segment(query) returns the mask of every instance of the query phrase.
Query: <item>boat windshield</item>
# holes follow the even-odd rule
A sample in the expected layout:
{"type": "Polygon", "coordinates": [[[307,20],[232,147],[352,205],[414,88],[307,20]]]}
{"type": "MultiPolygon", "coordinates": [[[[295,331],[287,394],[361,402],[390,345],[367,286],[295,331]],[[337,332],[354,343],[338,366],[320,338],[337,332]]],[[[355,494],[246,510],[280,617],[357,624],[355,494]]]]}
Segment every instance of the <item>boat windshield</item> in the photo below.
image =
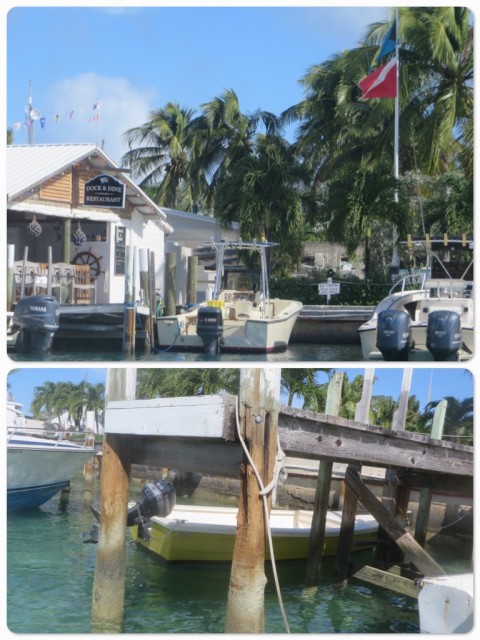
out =
{"type": "Polygon", "coordinates": [[[226,290],[247,291],[260,290],[260,272],[242,270],[242,271],[225,270],[222,289],[226,290]]]}

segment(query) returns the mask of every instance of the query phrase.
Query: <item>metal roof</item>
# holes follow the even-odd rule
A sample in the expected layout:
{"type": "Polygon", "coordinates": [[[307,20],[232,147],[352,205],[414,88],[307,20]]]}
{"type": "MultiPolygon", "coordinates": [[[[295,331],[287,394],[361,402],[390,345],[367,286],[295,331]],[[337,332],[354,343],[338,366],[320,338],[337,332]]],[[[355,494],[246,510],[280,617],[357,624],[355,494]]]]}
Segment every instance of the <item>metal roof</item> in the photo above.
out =
{"type": "Polygon", "coordinates": [[[166,221],[166,215],[130,178],[127,174],[120,171],[118,166],[99,148],[93,144],[51,144],[47,145],[8,145],[6,152],[6,168],[7,204],[14,204],[16,199],[39,187],[45,181],[70,169],[72,165],[82,161],[88,160],[92,167],[101,171],[115,170],[120,173],[126,186],[126,196],[137,211],[143,215],[156,218],[161,224],[166,233],[173,233],[173,229],[166,221]]]}

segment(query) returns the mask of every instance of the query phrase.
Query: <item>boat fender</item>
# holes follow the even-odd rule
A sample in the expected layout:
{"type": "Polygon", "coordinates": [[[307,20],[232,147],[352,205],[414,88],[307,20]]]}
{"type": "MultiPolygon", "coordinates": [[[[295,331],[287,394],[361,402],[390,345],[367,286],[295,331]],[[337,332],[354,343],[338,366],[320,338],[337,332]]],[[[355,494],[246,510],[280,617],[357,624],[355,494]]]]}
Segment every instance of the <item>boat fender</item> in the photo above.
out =
{"type": "Polygon", "coordinates": [[[174,487],[168,482],[164,480],[159,480],[146,484],[143,488],[139,499],[136,504],[129,508],[127,516],[127,526],[131,526],[136,524],[142,525],[146,522],[153,516],[165,517],[170,514],[174,507],[176,502],[176,492],[174,487]]]}

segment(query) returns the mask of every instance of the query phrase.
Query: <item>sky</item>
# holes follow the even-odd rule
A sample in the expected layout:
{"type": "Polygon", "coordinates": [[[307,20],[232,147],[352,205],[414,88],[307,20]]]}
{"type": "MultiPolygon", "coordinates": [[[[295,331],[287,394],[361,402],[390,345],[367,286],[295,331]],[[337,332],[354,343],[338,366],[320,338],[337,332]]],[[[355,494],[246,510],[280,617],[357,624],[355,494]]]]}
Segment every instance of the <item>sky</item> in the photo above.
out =
{"type": "Polygon", "coordinates": [[[110,7],[14,6],[5,13],[7,40],[6,80],[7,84],[6,125],[14,130],[16,144],[28,143],[25,127],[25,108],[32,90],[32,106],[40,112],[34,126],[34,143],[97,143],[117,164],[126,150],[123,135],[128,129],[147,122],[151,111],[172,102],[199,112],[200,106],[232,88],[237,94],[242,111],[250,113],[260,109],[278,114],[303,99],[303,89],[299,82],[311,66],[325,61],[342,50],[357,47],[370,24],[390,20],[393,9],[386,6],[362,6],[353,1],[347,6],[322,6],[307,0],[299,6],[266,1],[263,6],[223,6],[225,2],[212,6],[159,6],[121,7],[121,2],[110,7]]]}
{"type": "MultiPolygon", "coordinates": [[[[14,400],[22,404],[27,414],[34,395],[34,388],[48,382],[72,382],[77,384],[85,380],[92,384],[105,383],[107,369],[94,367],[75,367],[52,368],[44,367],[40,368],[25,368],[12,370],[8,376],[9,390],[14,400]]],[[[413,369],[410,395],[415,395],[420,402],[420,407],[422,411],[429,400],[440,400],[448,395],[461,399],[474,396],[472,374],[467,369],[461,368],[432,367],[424,368],[417,367],[413,369]]],[[[375,378],[373,389],[373,395],[387,395],[398,401],[401,390],[404,369],[399,367],[377,367],[374,372],[375,378]]],[[[358,375],[364,375],[366,369],[361,367],[351,368],[345,368],[339,367],[338,370],[346,373],[350,382],[358,375]]],[[[327,382],[327,377],[319,374],[319,383],[327,382]]]]}

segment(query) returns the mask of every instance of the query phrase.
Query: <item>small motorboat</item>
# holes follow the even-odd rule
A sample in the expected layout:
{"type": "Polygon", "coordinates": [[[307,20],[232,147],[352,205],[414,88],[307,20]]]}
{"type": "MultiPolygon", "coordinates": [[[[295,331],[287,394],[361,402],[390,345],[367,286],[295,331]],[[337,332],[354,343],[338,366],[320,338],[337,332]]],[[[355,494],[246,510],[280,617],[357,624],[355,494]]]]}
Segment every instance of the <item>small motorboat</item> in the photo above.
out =
{"type": "Polygon", "coordinates": [[[68,485],[70,481],[96,453],[95,447],[68,441],[66,432],[61,431],[50,436],[45,431],[26,426],[24,417],[21,411],[21,405],[9,401],[7,415],[9,419],[7,426],[7,507],[9,511],[39,507],[68,485]]]}
{"type": "Polygon", "coordinates": [[[474,607],[474,578],[472,573],[466,573],[423,578],[420,582],[420,590],[418,596],[420,633],[443,634],[453,634],[468,633],[473,630],[474,607]]]}
{"type": "Polygon", "coordinates": [[[210,354],[216,354],[220,352],[247,352],[256,353],[282,351],[287,348],[294,325],[302,306],[302,302],[270,298],[267,271],[267,250],[278,245],[270,242],[244,242],[240,240],[214,243],[216,258],[216,278],[213,299],[194,306],[186,311],[176,315],[159,317],[156,321],[158,346],[162,349],[193,351],[204,351],[210,354]],[[226,265],[225,256],[228,249],[237,252],[247,251],[260,254],[260,270],[253,271],[246,268],[230,267],[226,265]]]}
{"type": "MultiPolygon", "coordinates": [[[[237,509],[228,507],[214,507],[190,505],[175,505],[174,489],[165,482],[147,484],[139,504],[130,507],[127,522],[133,538],[136,542],[167,561],[231,561],[237,529],[237,509]],[[150,515],[157,512],[161,515],[150,515]]],[[[275,559],[279,560],[300,559],[307,558],[313,512],[304,510],[288,510],[272,509],[270,516],[270,521],[275,559]]],[[[354,532],[354,549],[364,549],[374,546],[378,523],[370,514],[357,514],[354,532]]],[[[342,515],[341,511],[330,511],[327,516],[323,556],[336,555],[342,515]]]]}
{"type": "Polygon", "coordinates": [[[465,264],[461,277],[451,277],[446,265],[435,251],[430,251],[428,255],[428,265],[422,274],[414,274],[406,276],[394,284],[389,293],[376,307],[370,319],[358,328],[364,360],[410,361],[462,361],[472,358],[474,345],[473,258],[465,264]],[[417,283],[412,289],[412,281],[417,283]]]}

